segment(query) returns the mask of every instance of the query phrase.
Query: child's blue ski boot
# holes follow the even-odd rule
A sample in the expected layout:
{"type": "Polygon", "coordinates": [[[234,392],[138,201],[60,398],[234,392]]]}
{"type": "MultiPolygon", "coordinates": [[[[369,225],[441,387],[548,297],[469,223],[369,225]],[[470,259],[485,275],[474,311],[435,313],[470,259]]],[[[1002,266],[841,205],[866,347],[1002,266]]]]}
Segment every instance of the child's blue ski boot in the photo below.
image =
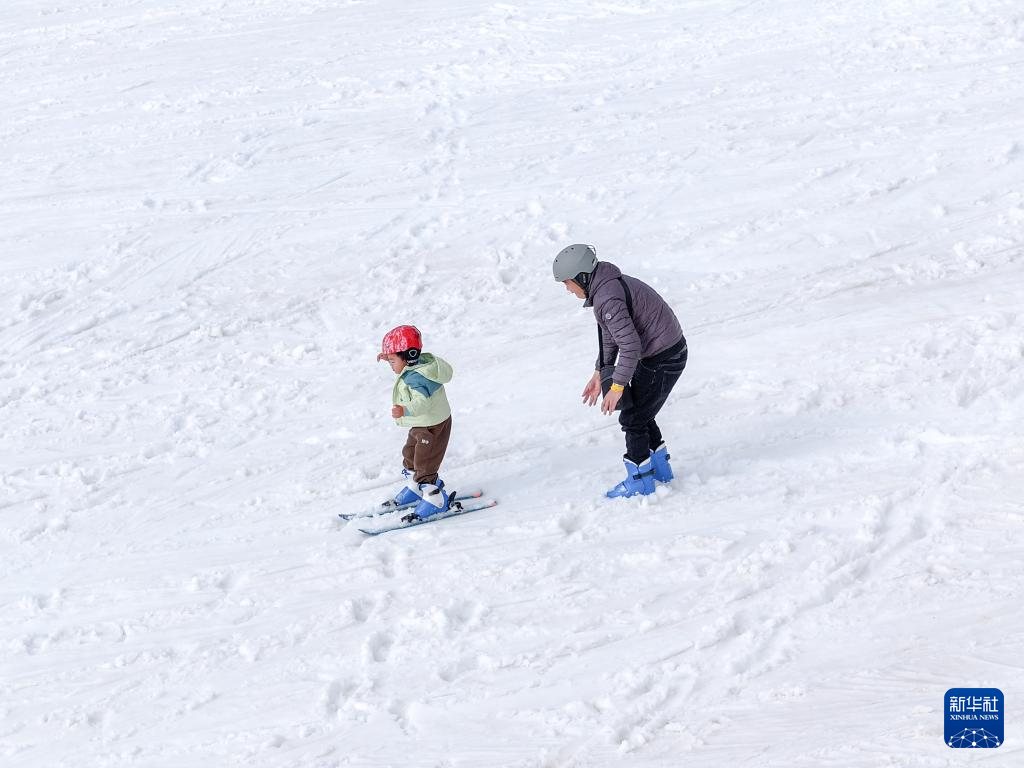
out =
{"type": "Polygon", "coordinates": [[[398,493],[392,500],[388,506],[407,506],[411,504],[416,503],[422,498],[422,493],[418,484],[410,480],[398,493]]]}
{"type": "Polygon", "coordinates": [[[445,511],[449,508],[449,496],[445,490],[443,483],[439,478],[435,484],[421,484],[420,489],[422,497],[413,512],[403,517],[403,521],[410,522],[419,519],[423,519],[445,511]]]}
{"type": "Polygon", "coordinates": [[[651,457],[638,465],[624,456],[624,463],[627,474],[626,479],[619,483],[605,495],[609,498],[630,497],[636,495],[648,495],[654,493],[654,471],[651,457]]]}
{"type": "MultiPolygon", "coordinates": [[[[409,478],[409,481],[390,502],[385,502],[383,506],[388,508],[397,507],[406,507],[414,504],[418,504],[422,498],[423,494],[422,486],[413,480],[413,472],[403,469],[403,475],[409,478]]],[[[437,484],[443,488],[443,481],[438,479],[437,484]]]]}
{"type": "Polygon", "coordinates": [[[651,451],[651,456],[654,472],[654,479],[659,482],[668,483],[674,479],[674,475],[669,460],[671,458],[663,441],[659,446],[651,451]]]}

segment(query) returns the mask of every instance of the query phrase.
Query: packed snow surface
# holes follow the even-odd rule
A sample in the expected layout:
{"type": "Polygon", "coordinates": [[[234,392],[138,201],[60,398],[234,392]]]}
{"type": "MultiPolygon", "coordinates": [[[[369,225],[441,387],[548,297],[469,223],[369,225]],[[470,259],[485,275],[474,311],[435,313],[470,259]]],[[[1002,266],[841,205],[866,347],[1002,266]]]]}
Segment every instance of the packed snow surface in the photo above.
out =
{"type": "Polygon", "coordinates": [[[899,766],[1024,765],[1024,127],[1024,8],[1018,0],[559,0],[365,0],[6,0],[0,20],[0,757],[3,768],[284,767],[899,766]],[[597,352],[593,315],[551,278],[550,259],[570,242],[594,243],[601,257],[655,286],[676,309],[689,338],[690,364],[660,418],[679,478],[650,499],[607,501],[602,492],[623,477],[619,426],[579,400],[597,352]],[[335,515],[368,507],[398,489],[403,431],[390,419],[391,370],[374,360],[383,331],[400,322],[419,325],[429,350],[453,363],[454,435],[443,473],[449,487],[483,487],[498,507],[370,539],[335,515]],[[968,753],[943,745],[943,695],[949,687],[998,687],[1006,694],[1007,737],[1000,749],[968,753]]]}

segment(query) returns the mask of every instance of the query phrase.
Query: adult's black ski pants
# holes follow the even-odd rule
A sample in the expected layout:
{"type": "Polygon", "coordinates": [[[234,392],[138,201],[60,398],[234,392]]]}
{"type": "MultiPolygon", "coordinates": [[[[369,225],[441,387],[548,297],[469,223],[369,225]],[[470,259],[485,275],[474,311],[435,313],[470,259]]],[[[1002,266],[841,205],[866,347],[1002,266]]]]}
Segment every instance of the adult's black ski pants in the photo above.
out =
{"type": "Polygon", "coordinates": [[[630,382],[631,398],[629,405],[620,411],[619,422],[625,434],[626,457],[638,465],[649,458],[651,450],[658,447],[663,440],[662,433],[655,419],[686,366],[688,350],[685,337],[670,348],[651,357],[640,360],[630,382]]]}

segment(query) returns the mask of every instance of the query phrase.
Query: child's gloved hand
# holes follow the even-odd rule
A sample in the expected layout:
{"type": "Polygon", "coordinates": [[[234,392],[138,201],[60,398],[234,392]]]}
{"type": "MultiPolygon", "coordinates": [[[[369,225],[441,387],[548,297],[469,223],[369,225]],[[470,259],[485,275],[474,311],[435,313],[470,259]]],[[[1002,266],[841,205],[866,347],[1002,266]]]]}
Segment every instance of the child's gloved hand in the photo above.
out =
{"type": "Polygon", "coordinates": [[[391,412],[392,418],[398,419],[404,416],[404,407],[399,405],[393,405],[391,412]]]}

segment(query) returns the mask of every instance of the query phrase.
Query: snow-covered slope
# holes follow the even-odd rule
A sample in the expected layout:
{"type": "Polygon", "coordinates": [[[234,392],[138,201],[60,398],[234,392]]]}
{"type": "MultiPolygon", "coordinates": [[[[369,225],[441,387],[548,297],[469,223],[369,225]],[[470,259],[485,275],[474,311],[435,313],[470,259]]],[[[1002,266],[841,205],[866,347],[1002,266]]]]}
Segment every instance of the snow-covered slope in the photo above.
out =
{"type": "Polygon", "coordinates": [[[6,2],[0,29],[0,763],[13,768],[48,766],[870,766],[1019,765],[1022,695],[1024,297],[1024,10],[1013,0],[491,2],[272,0],[87,0],[61,5],[6,2]],[[690,364],[661,418],[680,479],[651,500],[607,502],[601,492],[621,478],[621,435],[614,421],[578,403],[596,351],[592,317],[549,276],[552,255],[569,242],[595,243],[601,257],[654,284],[675,306],[690,339],[690,364]],[[389,419],[391,372],[373,360],[383,331],[411,321],[453,366],[454,438],[443,473],[450,486],[482,485],[502,503],[494,510],[369,540],[334,517],[392,492],[404,433],[389,419]],[[1004,747],[965,758],[942,744],[942,695],[951,686],[1001,687],[1010,719],[1004,747]]]}

